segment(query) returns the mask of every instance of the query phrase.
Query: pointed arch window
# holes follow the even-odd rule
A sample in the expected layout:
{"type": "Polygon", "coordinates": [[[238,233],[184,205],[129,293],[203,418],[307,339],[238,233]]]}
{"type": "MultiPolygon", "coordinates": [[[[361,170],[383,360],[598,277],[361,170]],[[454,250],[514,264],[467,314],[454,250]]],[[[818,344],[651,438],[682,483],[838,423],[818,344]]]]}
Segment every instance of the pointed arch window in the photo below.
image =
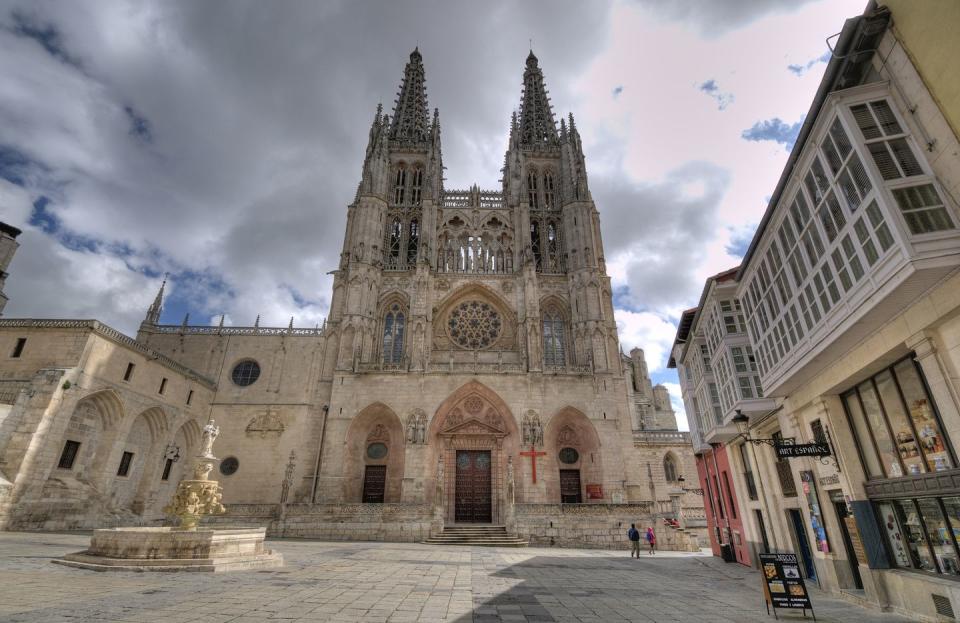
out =
{"type": "Polygon", "coordinates": [[[531,220],[530,236],[531,242],[531,248],[534,258],[537,270],[540,270],[542,266],[541,247],[541,243],[540,238],[541,234],[540,229],[540,222],[537,220],[531,220]]]}
{"type": "Polygon", "coordinates": [[[528,174],[528,201],[530,209],[539,209],[539,204],[538,199],[539,199],[537,178],[537,174],[535,170],[531,170],[528,174]]]}
{"type": "Polygon", "coordinates": [[[552,172],[546,171],[544,174],[543,184],[544,194],[544,205],[545,209],[550,210],[555,209],[554,181],[552,172]]]}
{"type": "Polygon", "coordinates": [[[388,253],[387,264],[395,267],[399,262],[401,246],[401,240],[403,232],[403,226],[399,217],[394,217],[389,230],[389,239],[387,247],[388,253]]]}
{"type": "Polygon", "coordinates": [[[384,318],[384,328],[382,345],[383,361],[386,364],[398,364],[402,362],[405,321],[405,317],[402,309],[399,304],[395,303],[390,306],[384,318]]]}
{"type": "Polygon", "coordinates": [[[673,483],[678,481],[677,465],[672,453],[665,456],[663,463],[665,478],[667,482],[673,483]]]}
{"type": "Polygon", "coordinates": [[[412,218],[409,224],[407,244],[407,262],[408,266],[413,266],[416,262],[418,254],[419,240],[419,223],[417,218],[412,218]]]}
{"type": "Polygon", "coordinates": [[[562,367],[566,365],[565,350],[565,330],[563,316],[556,310],[547,310],[542,315],[544,365],[552,367],[562,367]]]}
{"type": "Polygon", "coordinates": [[[423,169],[418,166],[412,170],[411,189],[411,204],[417,206],[421,205],[421,200],[423,176],[423,169]]]}
{"type": "Polygon", "coordinates": [[[397,168],[395,183],[395,204],[399,205],[403,205],[405,200],[406,181],[407,175],[406,168],[402,165],[397,168]]]}
{"type": "Polygon", "coordinates": [[[547,229],[547,235],[548,269],[552,271],[558,270],[559,266],[559,235],[557,225],[555,221],[549,221],[547,229]]]}

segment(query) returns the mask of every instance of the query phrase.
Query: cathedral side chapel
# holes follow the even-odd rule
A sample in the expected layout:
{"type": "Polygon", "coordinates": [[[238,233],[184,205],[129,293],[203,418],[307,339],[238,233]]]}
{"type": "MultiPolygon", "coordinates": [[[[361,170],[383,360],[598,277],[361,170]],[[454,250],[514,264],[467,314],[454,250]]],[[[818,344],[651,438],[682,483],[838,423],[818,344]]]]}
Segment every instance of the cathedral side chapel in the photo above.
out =
{"type": "Polygon", "coordinates": [[[162,288],[134,340],[94,320],[0,319],[0,431],[0,525],[10,529],[62,529],[165,520],[162,511],[199,447],[200,432],[211,417],[220,426],[217,472],[228,514],[209,521],[266,524],[271,534],[339,539],[426,540],[460,524],[502,526],[512,535],[541,544],[621,547],[628,523],[656,525],[665,547],[695,549],[703,528],[703,493],[685,487],[696,473],[688,432],[679,432],[665,386],[652,386],[642,350],[620,351],[597,211],[591,196],[580,136],[572,114],[556,123],[537,56],[526,58],[520,108],[511,118],[501,189],[445,189],[439,112],[428,108],[423,60],[417,49],[409,56],[392,116],[378,107],[371,124],[359,185],[350,205],[329,316],[322,328],[202,326],[161,324],[162,288]]]}

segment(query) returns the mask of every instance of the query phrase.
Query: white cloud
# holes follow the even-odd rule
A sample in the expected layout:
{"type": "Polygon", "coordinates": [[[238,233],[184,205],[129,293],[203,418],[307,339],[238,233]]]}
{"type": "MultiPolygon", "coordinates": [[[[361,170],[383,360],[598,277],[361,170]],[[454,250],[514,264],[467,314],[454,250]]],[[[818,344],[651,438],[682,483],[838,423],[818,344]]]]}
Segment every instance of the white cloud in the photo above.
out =
{"type": "Polygon", "coordinates": [[[666,369],[667,360],[674,338],[676,329],[674,323],[668,319],[651,312],[635,312],[623,309],[615,309],[615,316],[622,346],[625,352],[629,352],[633,347],[643,348],[649,371],[653,373],[666,369]]]}
{"type": "MultiPolygon", "coordinates": [[[[0,146],[30,158],[21,186],[0,180],[0,218],[22,227],[40,194],[53,199],[47,208],[69,235],[88,236],[97,252],[63,246],[65,235],[50,236],[27,224],[7,285],[9,315],[96,316],[131,332],[142,317],[164,270],[184,275],[170,289],[197,321],[225,314],[238,324],[250,324],[259,313],[264,324],[310,326],[327,314],[332,270],[338,262],[347,205],[356,189],[369,123],[378,100],[389,110],[408,52],[419,42],[426,68],[431,106],[440,107],[448,187],[497,187],[510,112],[517,107],[528,40],[532,35],[558,115],[574,110],[585,143],[591,189],[600,211],[608,269],[616,290],[625,292],[616,313],[624,349],[643,347],[652,370],[662,374],[679,310],[696,304],[704,278],[737,263],[744,232],[758,221],[788,155],[779,143],[745,141],[741,133],[764,119],[795,121],[805,113],[822,74],[824,39],[863,8],[863,0],[822,1],[682,0],[673,3],[617,0],[606,3],[555,3],[548,15],[537,5],[507,3],[288,3],[282,11],[256,0],[220,5],[193,2],[47,3],[13,2],[0,11],[0,146]],[[18,35],[13,13],[56,31],[65,55],[51,55],[37,39],[18,35]],[[710,81],[732,97],[723,111],[697,88],[710,81]],[[149,125],[150,142],[131,130],[131,110],[149,125]],[[472,28],[426,28],[424,24],[464,24],[472,28]],[[489,46],[489,32],[496,32],[501,45],[489,46]],[[802,64],[801,76],[787,67],[802,64]]],[[[6,165],[0,150],[0,178],[6,165]]]]}

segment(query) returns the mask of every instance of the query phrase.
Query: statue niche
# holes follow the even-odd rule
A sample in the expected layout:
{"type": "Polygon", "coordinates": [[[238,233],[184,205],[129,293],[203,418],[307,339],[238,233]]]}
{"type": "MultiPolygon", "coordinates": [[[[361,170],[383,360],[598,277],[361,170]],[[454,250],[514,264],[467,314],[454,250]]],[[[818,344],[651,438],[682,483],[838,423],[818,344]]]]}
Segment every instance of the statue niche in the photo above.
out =
{"type": "Polygon", "coordinates": [[[536,411],[531,409],[527,411],[522,420],[522,437],[524,446],[534,445],[540,447],[543,445],[543,427],[539,416],[536,411]]]}

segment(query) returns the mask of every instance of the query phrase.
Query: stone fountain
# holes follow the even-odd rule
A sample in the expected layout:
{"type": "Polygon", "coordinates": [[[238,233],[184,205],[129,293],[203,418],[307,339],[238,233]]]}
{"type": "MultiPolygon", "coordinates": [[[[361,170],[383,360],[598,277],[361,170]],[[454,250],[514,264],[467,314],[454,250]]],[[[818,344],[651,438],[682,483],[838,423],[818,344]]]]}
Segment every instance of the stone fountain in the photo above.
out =
{"type": "Polygon", "coordinates": [[[203,516],[223,514],[225,509],[221,502],[222,491],[218,482],[208,477],[217,460],[212,451],[213,443],[220,431],[212,419],[204,428],[200,453],[196,458],[192,479],[180,481],[172,500],[163,510],[178,519],[179,527],[140,527],[101,529],[94,530],[88,550],[67,555],[52,562],[64,565],[99,571],[205,571],[216,572],[277,567],[283,564],[282,555],[264,547],[266,528],[206,529],[198,527],[203,516]]]}

